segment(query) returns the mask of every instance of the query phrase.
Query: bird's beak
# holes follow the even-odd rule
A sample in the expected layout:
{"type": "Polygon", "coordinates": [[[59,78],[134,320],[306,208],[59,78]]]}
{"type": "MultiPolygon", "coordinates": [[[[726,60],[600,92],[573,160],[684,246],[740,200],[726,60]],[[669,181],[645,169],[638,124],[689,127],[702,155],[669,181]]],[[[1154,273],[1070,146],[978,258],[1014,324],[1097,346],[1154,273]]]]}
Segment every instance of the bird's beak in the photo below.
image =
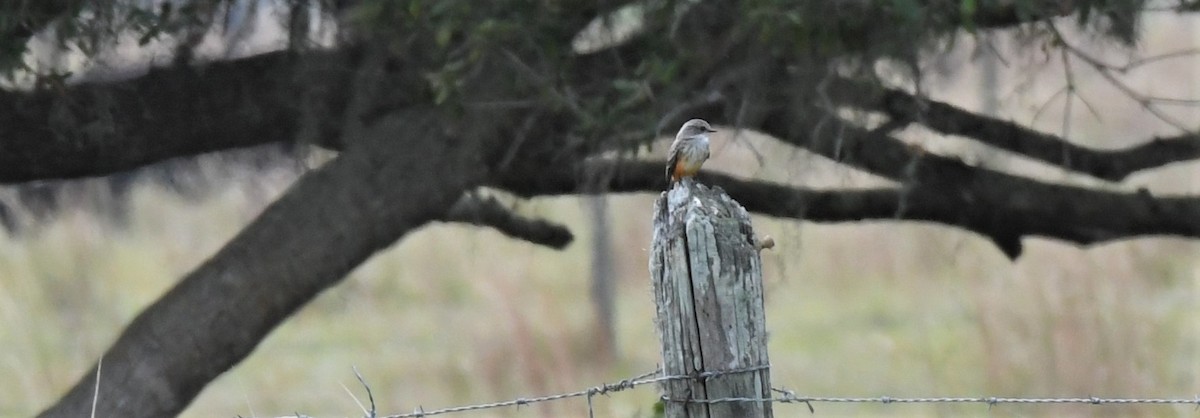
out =
{"type": "Polygon", "coordinates": [[[710,128],[705,128],[705,131],[709,133],[713,133],[718,131],[717,130],[710,128]]]}

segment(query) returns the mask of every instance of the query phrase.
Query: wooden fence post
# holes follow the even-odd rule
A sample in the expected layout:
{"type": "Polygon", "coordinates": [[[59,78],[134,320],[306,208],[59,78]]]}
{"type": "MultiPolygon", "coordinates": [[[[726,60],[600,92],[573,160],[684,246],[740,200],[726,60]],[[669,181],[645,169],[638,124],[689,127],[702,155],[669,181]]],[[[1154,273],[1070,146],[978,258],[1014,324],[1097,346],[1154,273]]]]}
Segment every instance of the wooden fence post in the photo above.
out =
{"type": "Polygon", "coordinates": [[[771,396],[760,257],[748,213],[718,187],[710,189],[689,179],[661,195],[655,204],[654,233],[650,263],[661,346],[663,374],[667,376],[694,376],[698,378],[664,381],[662,387],[666,418],[730,417],[749,418],[772,418],[770,402],[748,401],[707,403],[684,401],[736,398],[765,399],[771,396]]]}

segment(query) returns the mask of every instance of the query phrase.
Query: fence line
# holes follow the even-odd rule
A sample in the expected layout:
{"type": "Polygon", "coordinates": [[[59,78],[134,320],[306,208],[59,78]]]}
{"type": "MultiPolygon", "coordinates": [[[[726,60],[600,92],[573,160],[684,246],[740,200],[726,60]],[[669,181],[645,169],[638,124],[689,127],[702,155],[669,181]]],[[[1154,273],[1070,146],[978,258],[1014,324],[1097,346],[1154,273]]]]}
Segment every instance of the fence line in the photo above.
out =
{"type": "MultiPolygon", "coordinates": [[[[708,404],[742,402],[796,403],[806,404],[811,412],[815,412],[812,403],[868,403],[891,404],[946,403],[970,403],[985,404],[989,407],[1000,404],[1083,404],[1098,405],[1137,404],[1175,405],[1186,404],[1196,405],[1196,409],[1200,411],[1200,394],[1190,398],[1104,398],[1100,397],[1070,398],[977,397],[814,397],[797,395],[794,391],[777,388],[771,389],[780,396],[764,398],[673,399],[665,397],[658,398],[664,402],[703,403],[708,404]]],[[[769,366],[756,367],[686,375],[656,376],[660,371],[649,372],[616,382],[576,391],[544,396],[521,398],[488,403],[450,407],[426,411],[421,406],[410,413],[391,415],[376,415],[373,396],[370,411],[364,411],[367,418],[420,418],[440,415],[509,407],[518,407],[573,398],[586,397],[588,404],[588,417],[594,417],[593,398],[597,395],[606,395],[624,391],[645,385],[673,380],[705,380],[721,376],[759,371],[769,366]]],[[[369,394],[371,388],[358,376],[369,394]]],[[[305,415],[296,414],[292,418],[312,418],[305,415]]]]}

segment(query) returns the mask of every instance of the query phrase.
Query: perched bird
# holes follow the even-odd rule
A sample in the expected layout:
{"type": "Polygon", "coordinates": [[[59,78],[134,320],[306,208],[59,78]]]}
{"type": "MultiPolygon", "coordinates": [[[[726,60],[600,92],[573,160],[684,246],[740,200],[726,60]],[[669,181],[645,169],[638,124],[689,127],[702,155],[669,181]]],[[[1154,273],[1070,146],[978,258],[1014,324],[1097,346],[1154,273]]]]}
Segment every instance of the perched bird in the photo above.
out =
{"type": "Polygon", "coordinates": [[[701,119],[693,119],[686,122],[681,128],[670,147],[668,157],[668,164],[666,168],[666,176],[670,186],[683,178],[694,176],[700,169],[709,156],[709,133],[717,132],[705,121],[701,119]]]}

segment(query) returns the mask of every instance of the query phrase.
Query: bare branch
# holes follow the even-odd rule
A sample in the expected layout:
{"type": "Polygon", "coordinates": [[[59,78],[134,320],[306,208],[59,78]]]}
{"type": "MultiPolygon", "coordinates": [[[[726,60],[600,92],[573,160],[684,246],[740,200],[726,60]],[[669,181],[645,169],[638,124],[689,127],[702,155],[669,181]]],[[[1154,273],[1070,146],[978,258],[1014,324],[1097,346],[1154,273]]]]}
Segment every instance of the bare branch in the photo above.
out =
{"type": "Polygon", "coordinates": [[[468,195],[458,201],[441,220],[448,222],[460,222],[480,226],[489,226],[510,237],[550,247],[556,249],[561,249],[573,241],[573,234],[564,226],[543,220],[523,217],[511,211],[494,198],[468,195]]]}
{"type": "Polygon", "coordinates": [[[1128,85],[1113,74],[1115,67],[1108,64],[1090,55],[1068,42],[1053,23],[1049,23],[1048,26],[1062,49],[1079,58],[1090,66],[1113,86],[1129,98],[1137,103],[1148,112],[1160,120],[1184,132],[1190,132],[1191,129],[1158,108],[1153,98],[1145,96],[1128,85]]]}
{"type": "Polygon", "coordinates": [[[856,92],[846,96],[844,102],[872,110],[881,111],[896,119],[918,122],[936,131],[950,135],[960,135],[976,139],[985,144],[1057,166],[1072,171],[1111,181],[1119,181],[1133,173],[1174,163],[1200,159],[1200,136],[1188,134],[1171,137],[1156,138],[1128,148],[1109,150],[1081,146],[1054,135],[1043,133],[1013,122],[988,117],[942,102],[912,95],[896,89],[886,89],[877,94],[871,94],[862,85],[844,80],[839,88],[856,92]]]}

